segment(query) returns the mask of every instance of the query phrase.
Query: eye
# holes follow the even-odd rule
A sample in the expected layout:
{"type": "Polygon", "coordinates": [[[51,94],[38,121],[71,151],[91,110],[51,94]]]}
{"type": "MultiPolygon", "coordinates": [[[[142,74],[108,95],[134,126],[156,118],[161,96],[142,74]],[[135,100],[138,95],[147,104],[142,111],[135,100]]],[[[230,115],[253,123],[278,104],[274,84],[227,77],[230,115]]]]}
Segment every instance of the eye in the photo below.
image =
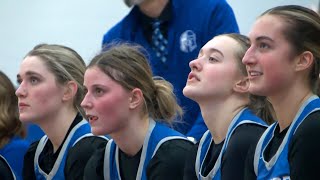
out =
{"type": "Polygon", "coordinates": [[[271,47],[266,43],[263,43],[263,42],[259,44],[259,48],[262,49],[267,49],[271,47]]]}
{"type": "Polygon", "coordinates": [[[36,85],[39,81],[39,79],[35,77],[30,77],[30,79],[29,80],[32,85],[36,85]]]}
{"type": "Polygon", "coordinates": [[[209,57],[209,61],[212,62],[217,62],[219,60],[217,58],[213,57],[209,57]]]}
{"type": "Polygon", "coordinates": [[[103,89],[99,88],[95,88],[94,93],[98,96],[99,96],[103,95],[104,91],[103,89]]]}

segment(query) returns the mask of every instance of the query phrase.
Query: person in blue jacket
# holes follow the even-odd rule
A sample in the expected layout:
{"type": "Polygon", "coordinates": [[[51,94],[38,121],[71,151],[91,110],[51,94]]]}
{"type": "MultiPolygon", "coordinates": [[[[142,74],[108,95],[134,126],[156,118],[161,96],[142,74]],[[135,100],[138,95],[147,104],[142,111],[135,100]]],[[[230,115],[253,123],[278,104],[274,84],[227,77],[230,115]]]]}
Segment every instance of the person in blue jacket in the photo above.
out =
{"type": "Polygon", "coordinates": [[[85,115],[83,110],[80,105],[84,93],[83,82],[83,78],[86,66],[79,54],[70,48],[62,45],[48,44],[39,44],[32,49],[25,57],[22,61],[17,77],[19,85],[16,91],[18,99],[19,117],[22,122],[31,122],[39,125],[45,134],[39,141],[33,142],[24,157],[23,175],[23,179],[83,179],[83,171],[86,163],[95,149],[106,141],[104,138],[92,136],[89,123],[84,119],[85,115]]]}
{"type": "Polygon", "coordinates": [[[194,100],[199,104],[204,121],[209,129],[203,136],[186,163],[185,175],[184,179],[209,179],[222,180],[244,179],[245,165],[248,150],[257,144],[259,138],[268,125],[265,121],[272,121],[272,109],[270,105],[268,106],[264,97],[253,96],[249,94],[248,89],[250,84],[248,78],[245,66],[241,61],[246,51],[250,45],[249,39],[242,34],[225,34],[216,36],[202,47],[197,58],[190,62],[191,71],[188,77],[186,85],[183,91],[185,96],[194,100]]]}
{"type": "Polygon", "coordinates": [[[265,11],[256,21],[251,29],[249,36],[252,44],[244,56],[243,61],[246,65],[249,76],[250,84],[249,91],[254,94],[266,96],[273,106],[275,111],[277,122],[270,126],[261,137],[255,150],[253,160],[249,161],[248,168],[247,179],[319,179],[320,159],[320,144],[319,140],[320,136],[320,100],[318,96],[319,82],[320,44],[320,16],[314,11],[305,7],[294,5],[288,5],[284,6],[278,6],[265,11]]]}
{"type": "Polygon", "coordinates": [[[133,6],[132,10],[119,22],[109,30],[105,34],[103,38],[103,46],[114,41],[130,42],[139,44],[145,48],[149,57],[150,64],[154,74],[163,78],[173,84],[174,90],[179,103],[185,112],[182,121],[176,123],[174,127],[180,132],[188,136],[193,137],[198,140],[207,129],[201,116],[199,106],[194,102],[183,95],[182,91],[189,72],[188,64],[192,59],[196,58],[201,47],[208,41],[218,34],[226,33],[239,32],[238,27],[234,13],[229,4],[224,0],[124,0],[129,7],[133,6]],[[155,39],[153,35],[154,28],[156,23],[160,24],[161,39],[165,39],[164,55],[158,56],[155,45],[153,43],[155,39]],[[161,59],[164,57],[166,60],[161,59]]]}
{"type": "Polygon", "coordinates": [[[93,58],[89,64],[85,73],[84,84],[87,90],[87,92],[81,104],[85,111],[89,119],[93,134],[98,135],[108,134],[111,139],[106,146],[96,151],[87,164],[84,175],[84,179],[110,179],[115,180],[120,179],[124,180],[131,179],[143,180],[150,179],[173,179],[177,180],[183,178],[184,163],[188,150],[192,147],[193,143],[180,133],[163,124],[171,122],[175,116],[181,114],[181,109],[176,101],[171,84],[159,77],[152,77],[152,72],[141,47],[127,44],[119,44],[112,46],[107,50],[93,58]]]}
{"type": "Polygon", "coordinates": [[[22,177],[23,159],[26,152],[30,145],[28,141],[24,140],[25,134],[25,128],[19,119],[18,108],[18,100],[15,94],[15,88],[13,84],[7,76],[0,70],[0,155],[5,158],[15,174],[16,178],[21,179],[22,177]]]}

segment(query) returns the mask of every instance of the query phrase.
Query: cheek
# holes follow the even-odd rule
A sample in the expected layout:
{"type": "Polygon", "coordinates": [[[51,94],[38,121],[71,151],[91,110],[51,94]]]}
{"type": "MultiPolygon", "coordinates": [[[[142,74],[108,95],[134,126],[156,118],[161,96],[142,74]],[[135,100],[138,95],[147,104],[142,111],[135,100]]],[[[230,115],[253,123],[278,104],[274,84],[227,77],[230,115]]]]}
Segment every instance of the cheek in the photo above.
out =
{"type": "Polygon", "coordinates": [[[125,103],[125,99],[121,98],[122,97],[118,98],[115,96],[114,96],[100,102],[100,103],[96,105],[96,109],[104,121],[115,122],[119,121],[119,119],[122,119],[126,117],[128,113],[127,109],[128,109],[127,105],[125,103]]]}
{"type": "Polygon", "coordinates": [[[234,80],[238,75],[232,65],[228,66],[230,67],[225,67],[218,69],[211,69],[207,74],[206,80],[205,84],[209,87],[215,88],[213,87],[219,88],[223,88],[221,87],[227,88],[231,85],[230,84],[234,82],[234,80]]]}
{"type": "Polygon", "coordinates": [[[61,96],[59,92],[56,88],[52,87],[48,87],[39,89],[38,90],[33,92],[31,100],[32,99],[36,100],[39,102],[35,102],[40,106],[51,106],[59,103],[61,99],[61,96]]]}

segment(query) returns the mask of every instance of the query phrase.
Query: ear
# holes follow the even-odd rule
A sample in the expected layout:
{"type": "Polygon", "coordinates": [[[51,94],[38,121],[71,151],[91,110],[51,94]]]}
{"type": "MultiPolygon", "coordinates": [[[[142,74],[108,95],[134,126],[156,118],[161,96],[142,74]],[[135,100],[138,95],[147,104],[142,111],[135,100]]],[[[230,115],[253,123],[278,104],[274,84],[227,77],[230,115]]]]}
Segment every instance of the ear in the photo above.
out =
{"type": "Polygon", "coordinates": [[[296,61],[296,63],[295,70],[298,71],[302,71],[309,68],[311,66],[312,66],[314,60],[313,55],[310,51],[306,51],[304,52],[299,56],[298,57],[296,61]]]}
{"type": "Polygon", "coordinates": [[[248,92],[249,87],[250,83],[248,77],[243,77],[241,80],[237,81],[234,87],[233,88],[233,89],[235,92],[244,93],[248,92]]]}
{"type": "Polygon", "coordinates": [[[136,88],[132,90],[131,93],[131,97],[129,99],[129,107],[130,109],[134,109],[140,105],[142,103],[143,103],[144,98],[143,95],[142,91],[138,88],[136,88]]]}
{"type": "Polygon", "coordinates": [[[73,81],[69,81],[64,87],[64,92],[62,100],[65,101],[69,101],[67,100],[73,99],[77,92],[78,87],[77,83],[73,81]]]}

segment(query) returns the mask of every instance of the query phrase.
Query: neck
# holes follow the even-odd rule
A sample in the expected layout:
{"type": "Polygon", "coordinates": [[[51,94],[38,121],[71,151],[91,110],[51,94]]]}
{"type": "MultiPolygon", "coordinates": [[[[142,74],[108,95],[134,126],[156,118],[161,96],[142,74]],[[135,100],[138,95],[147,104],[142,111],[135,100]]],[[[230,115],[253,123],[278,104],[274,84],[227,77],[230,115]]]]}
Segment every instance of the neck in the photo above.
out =
{"type": "Polygon", "coordinates": [[[249,100],[241,98],[233,97],[229,97],[228,99],[212,100],[208,100],[207,103],[199,103],[202,115],[207,126],[210,131],[211,134],[215,143],[216,144],[221,143],[225,138],[230,124],[234,117],[248,104],[249,100]]]}
{"type": "Polygon", "coordinates": [[[152,18],[158,18],[161,14],[161,13],[169,1],[170,0],[146,0],[140,4],[139,7],[142,12],[146,15],[152,18]]]}
{"type": "Polygon", "coordinates": [[[48,137],[52,143],[53,144],[54,152],[59,148],[67,133],[67,132],[71,125],[77,113],[74,109],[69,109],[63,108],[58,112],[54,112],[56,113],[49,116],[47,117],[49,118],[44,119],[40,122],[43,122],[38,124],[48,137]]]}
{"type": "Polygon", "coordinates": [[[125,153],[130,156],[134,156],[135,154],[139,152],[139,151],[143,145],[149,126],[149,118],[147,117],[142,118],[139,116],[137,116],[131,115],[127,122],[128,124],[119,131],[110,135],[120,149],[125,153]]]}
{"type": "Polygon", "coordinates": [[[270,96],[268,98],[272,105],[274,109],[276,117],[276,121],[277,119],[279,124],[280,129],[280,133],[282,131],[290,125],[294,119],[298,111],[302,105],[309,97],[313,95],[313,94],[307,85],[299,85],[299,83],[295,83],[294,87],[290,87],[285,90],[276,92],[276,95],[270,96]]]}

